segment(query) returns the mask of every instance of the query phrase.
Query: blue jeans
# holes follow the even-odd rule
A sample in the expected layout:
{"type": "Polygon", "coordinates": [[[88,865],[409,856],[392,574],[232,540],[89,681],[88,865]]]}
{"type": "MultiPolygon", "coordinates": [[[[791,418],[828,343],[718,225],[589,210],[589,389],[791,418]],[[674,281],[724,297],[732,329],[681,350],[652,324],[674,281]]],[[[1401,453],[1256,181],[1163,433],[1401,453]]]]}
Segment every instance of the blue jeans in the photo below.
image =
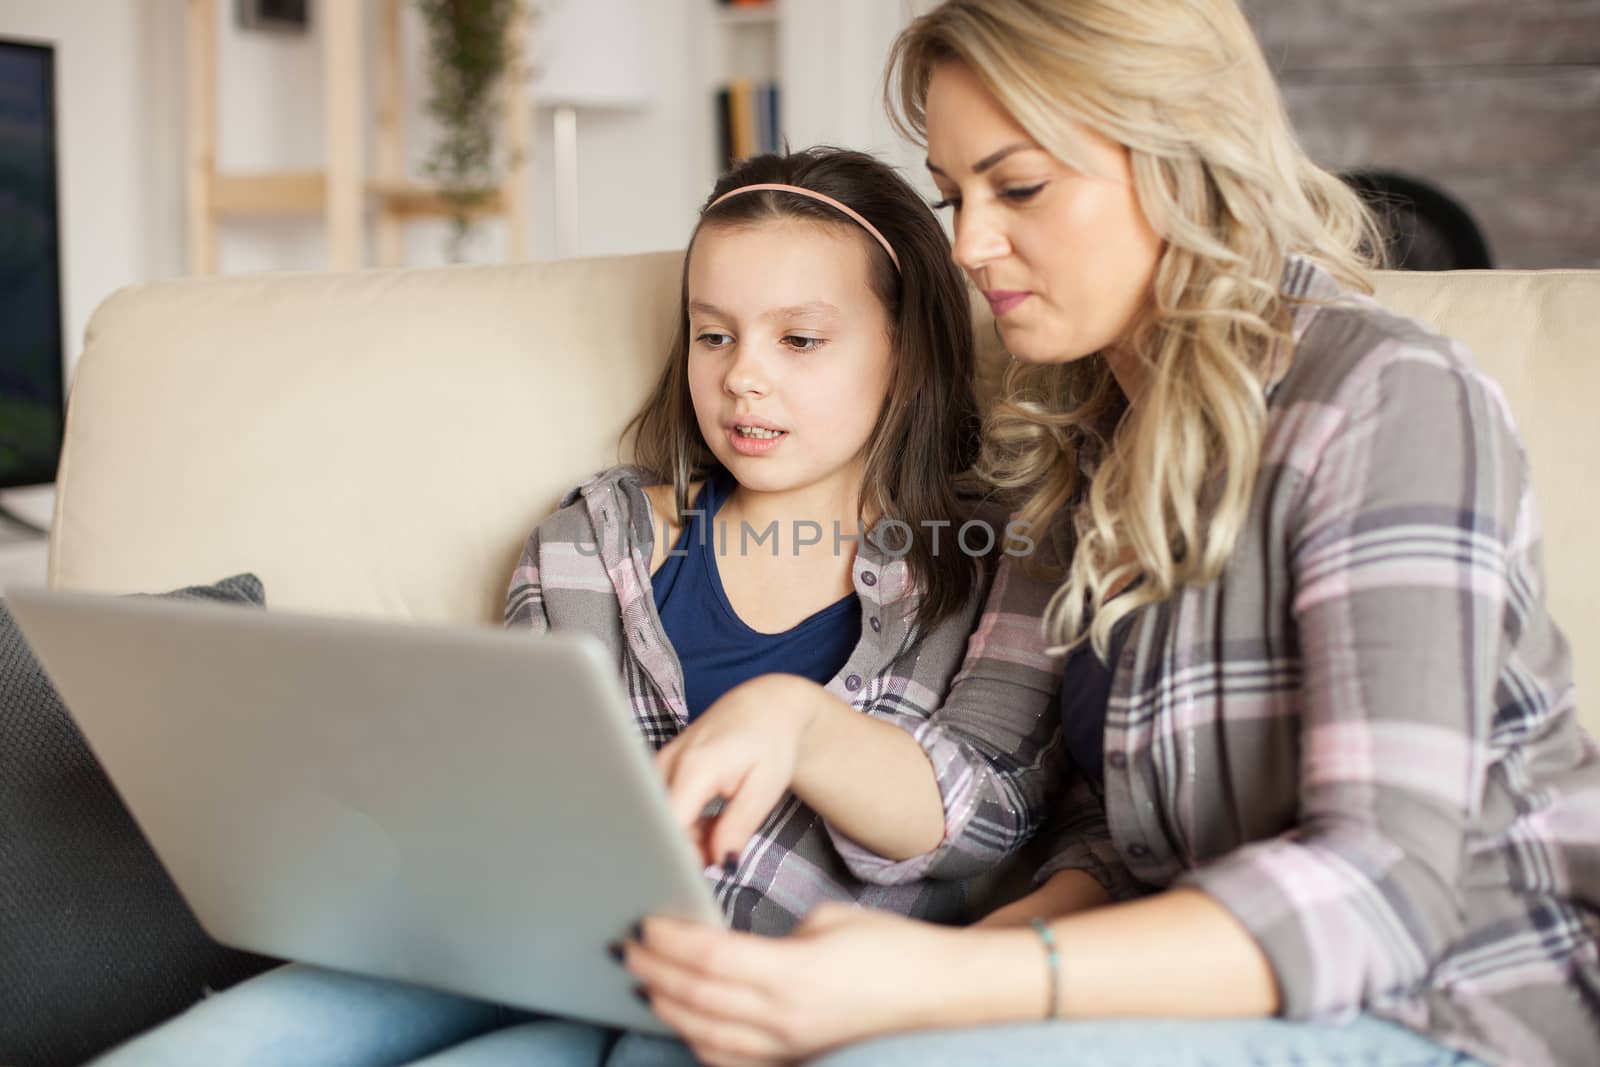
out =
{"type": "Polygon", "coordinates": [[[543,1017],[477,1000],[399,983],[290,963],[200,1002],[183,1014],[94,1060],[95,1067],[262,1067],[499,1067],[503,1065],[569,1067],[692,1067],[695,1061],[683,1043],[640,1033],[621,1033],[591,1024],[543,1017]]]}
{"type": "Polygon", "coordinates": [[[1041,1023],[926,1032],[881,1038],[853,1045],[811,1061],[807,1067],[1140,1067],[1484,1067],[1476,1059],[1441,1046],[1409,1029],[1364,1015],[1348,1025],[1326,1025],[1270,1019],[1195,1021],[1158,1019],[1041,1023]]]}

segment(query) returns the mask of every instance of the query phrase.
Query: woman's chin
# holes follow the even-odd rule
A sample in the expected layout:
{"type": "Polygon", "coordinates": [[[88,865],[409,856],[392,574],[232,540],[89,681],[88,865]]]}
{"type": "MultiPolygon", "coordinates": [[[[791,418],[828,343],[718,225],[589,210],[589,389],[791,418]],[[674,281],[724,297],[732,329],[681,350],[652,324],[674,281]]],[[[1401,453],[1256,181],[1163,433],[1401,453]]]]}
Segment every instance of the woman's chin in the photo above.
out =
{"type": "Polygon", "coordinates": [[[1006,351],[1016,362],[1044,366],[1054,363],[1074,363],[1086,356],[1096,354],[1099,350],[1083,346],[1082,342],[1069,342],[1062,344],[1061,333],[1054,336],[1041,336],[1046,331],[1028,330],[1001,330],[1000,337],[1006,351]]]}
{"type": "Polygon", "coordinates": [[[1070,363],[1093,353],[1081,352],[1075,349],[1064,349],[1059,346],[1043,346],[1021,342],[1013,343],[1007,338],[1006,350],[1017,362],[1033,365],[1045,365],[1070,363]]]}

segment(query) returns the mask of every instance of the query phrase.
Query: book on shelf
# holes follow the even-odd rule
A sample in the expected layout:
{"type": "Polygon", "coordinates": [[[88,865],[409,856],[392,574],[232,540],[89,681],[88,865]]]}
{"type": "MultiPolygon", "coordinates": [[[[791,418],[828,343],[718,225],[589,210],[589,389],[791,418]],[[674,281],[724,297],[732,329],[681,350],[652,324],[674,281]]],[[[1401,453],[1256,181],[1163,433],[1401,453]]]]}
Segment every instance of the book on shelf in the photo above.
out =
{"type": "Polygon", "coordinates": [[[774,82],[755,83],[748,79],[735,79],[716,91],[716,118],[720,167],[725,170],[734,163],[758,154],[779,151],[781,142],[779,86],[774,82]]]}
{"type": "Polygon", "coordinates": [[[716,115],[718,142],[718,166],[719,172],[728,170],[734,157],[731,90],[727,85],[717,89],[716,115]]]}

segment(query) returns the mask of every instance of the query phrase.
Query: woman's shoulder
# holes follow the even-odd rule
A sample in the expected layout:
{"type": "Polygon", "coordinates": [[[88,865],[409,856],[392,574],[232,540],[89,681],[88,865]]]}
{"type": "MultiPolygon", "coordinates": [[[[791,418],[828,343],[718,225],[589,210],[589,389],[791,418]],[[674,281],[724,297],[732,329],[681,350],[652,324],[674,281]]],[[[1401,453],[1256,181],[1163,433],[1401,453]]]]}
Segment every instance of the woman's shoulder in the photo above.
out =
{"type": "Polygon", "coordinates": [[[1291,367],[1271,391],[1271,404],[1281,414],[1309,405],[1343,415],[1397,408],[1401,396],[1432,393],[1473,396],[1471,406],[1510,419],[1498,386],[1481,371],[1467,346],[1423,323],[1385,307],[1369,296],[1334,289],[1296,306],[1294,314],[1294,341],[1291,367]]]}

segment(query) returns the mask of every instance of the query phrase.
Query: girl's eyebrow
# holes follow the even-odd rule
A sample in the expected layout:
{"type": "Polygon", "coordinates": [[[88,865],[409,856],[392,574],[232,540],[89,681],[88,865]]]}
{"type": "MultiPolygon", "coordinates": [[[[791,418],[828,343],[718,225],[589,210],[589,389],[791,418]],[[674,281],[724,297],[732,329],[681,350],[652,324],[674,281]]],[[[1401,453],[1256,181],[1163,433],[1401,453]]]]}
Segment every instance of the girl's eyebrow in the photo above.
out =
{"type": "MultiPolygon", "coordinates": [[[[830,303],[819,300],[802,304],[773,308],[761,315],[765,319],[781,319],[814,318],[839,315],[839,309],[830,303]]],[[[730,318],[734,317],[709,302],[695,300],[688,303],[687,309],[690,313],[713,317],[730,318]]]]}

